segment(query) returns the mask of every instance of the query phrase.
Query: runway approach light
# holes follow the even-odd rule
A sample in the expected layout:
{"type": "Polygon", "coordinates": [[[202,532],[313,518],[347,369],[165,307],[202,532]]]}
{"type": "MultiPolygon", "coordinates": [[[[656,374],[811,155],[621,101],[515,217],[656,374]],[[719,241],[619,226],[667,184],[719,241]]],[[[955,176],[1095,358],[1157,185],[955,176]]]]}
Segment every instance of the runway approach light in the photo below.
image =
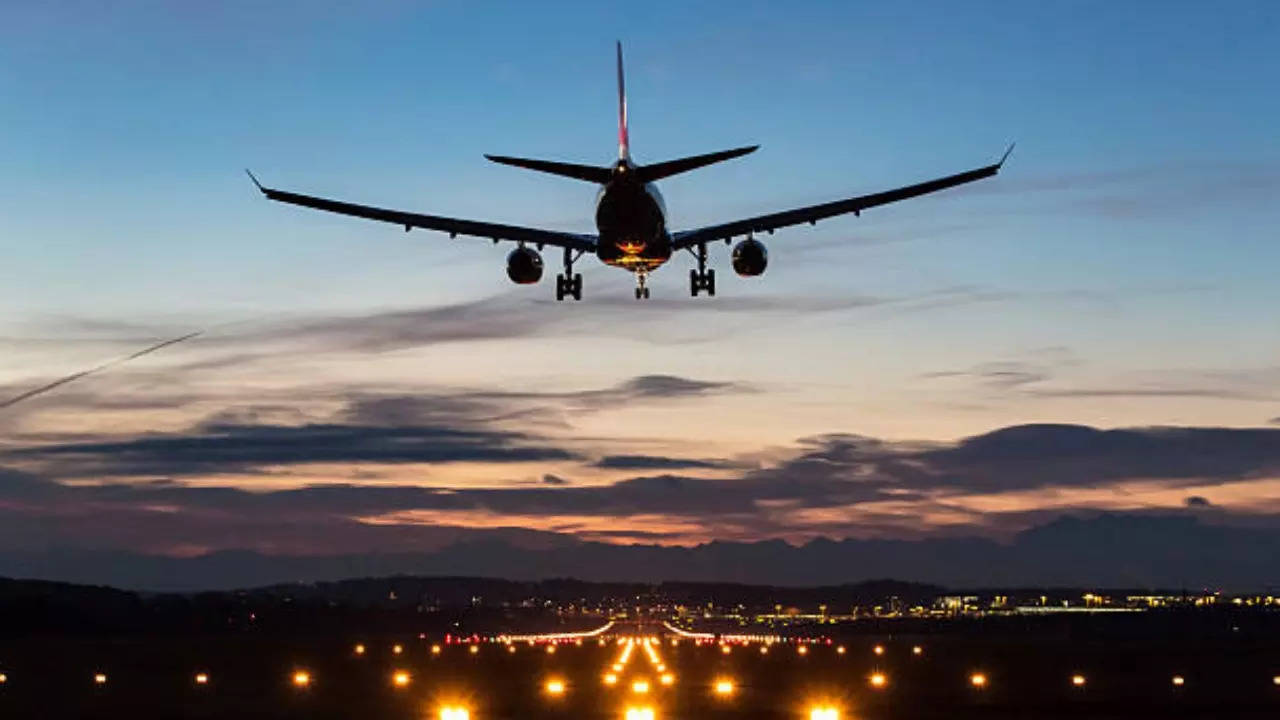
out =
{"type": "Polygon", "coordinates": [[[604,674],[603,681],[608,686],[616,685],[618,679],[616,674],[612,673],[604,674]]]}
{"type": "Polygon", "coordinates": [[[982,673],[973,673],[970,678],[970,684],[977,689],[982,689],[986,687],[988,681],[986,675],[982,673]]]}
{"type": "Polygon", "coordinates": [[[716,695],[722,697],[727,697],[732,696],[735,690],[735,686],[733,682],[727,679],[720,679],[715,682],[713,686],[713,690],[716,695]]]}
{"type": "Polygon", "coordinates": [[[468,709],[458,706],[445,706],[440,709],[439,714],[439,720],[470,720],[470,714],[468,709]]]}
{"type": "Polygon", "coordinates": [[[628,707],[624,714],[624,720],[655,720],[655,713],[652,707],[628,707]]]}
{"type": "Polygon", "coordinates": [[[398,670],[392,674],[392,684],[397,688],[403,688],[408,687],[411,682],[411,676],[409,672],[401,670],[398,670]]]}
{"type": "Polygon", "coordinates": [[[649,682],[645,680],[638,680],[633,682],[631,688],[633,693],[640,694],[645,694],[649,692],[650,688],[649,682]]]}
{"type": "Polygon", "coordinates": [[[105,685],[107,682],[107,675],[103,673],[96,673],[93,677],[94,683],[98,685],[105,685]]]}
{"type": "Polygon", "coordinates": [[[1177,687],[1181,687],[1185,685],[1185,678],[1180,675],[1176,675],[1172,677],[1172,682],[1173,686],[1177,687]]]}
{"type": "Polygon", "coordinates": [[[1086,685],[1087,681],[1086,677],[1081,674],[1076,674],[1071,677],[1071,682],[1074,687],[1083,687],[1086,685]]]}
{"type": "Polygon", "coordinates": [[[207,685],[209,681],[209,677],[207,673],[201,672],[194,675],[194,680],[195,684],[200,685],[207,685]]]}
{"type": "Polygon", "coordinates": [[[296,687],[301,688],[305,688],[309,686],[312,680],[311,675],[305,671],[296,671],[292,676],[292,684],[296,687]]]}
{"type": "Polygon", "coordinates": [[[882,689],[886,687],[888,683],[887,677],[884,673],[876,672],[869,676],[869,684],[876,689],[882,689]]]}
{"type": "Polygon", "coordinates": [[[553,696],[560,696],[564,694],[566,689],[565,683],[561,680],[557,679],[547,680],[544,687],[547,694],[553,696]]]}
{"type": "Polygon", "coordinates": [[[823,705],[812,707],[809,712],[809,720],[839,720],[839,710],[832,706],[823,705]]]}

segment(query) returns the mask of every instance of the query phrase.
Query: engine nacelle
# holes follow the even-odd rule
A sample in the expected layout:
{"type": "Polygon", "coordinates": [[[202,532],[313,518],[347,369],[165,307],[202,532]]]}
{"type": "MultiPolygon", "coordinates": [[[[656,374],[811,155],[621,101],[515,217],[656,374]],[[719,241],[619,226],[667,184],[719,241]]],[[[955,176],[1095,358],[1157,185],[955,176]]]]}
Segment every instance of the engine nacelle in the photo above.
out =
{"type": "Polygon", "coordinates": [[[765,271],[768,261],[768,254],[765,245],[759,241],[749,238],[738,243],[732,250],[732,267],[739,276],[747,277],[760,275],[765,271]]]}
{"type": "Polygon", "coordinates": [[[543,262],[539,253],[531,248],[521,246],[511,251],[507,257],[507,273],[512,282],[519,284],[533,284],[539,281],[543,272],[543,262]]]}

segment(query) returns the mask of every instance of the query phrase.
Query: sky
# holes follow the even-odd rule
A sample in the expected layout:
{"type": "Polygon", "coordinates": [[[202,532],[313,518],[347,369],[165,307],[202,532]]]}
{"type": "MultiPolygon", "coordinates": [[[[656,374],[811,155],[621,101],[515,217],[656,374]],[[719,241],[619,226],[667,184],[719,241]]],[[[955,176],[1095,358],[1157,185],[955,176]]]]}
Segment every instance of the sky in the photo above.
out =
{"type": "Polygon", "coordinates": [[[100,547],[185,556],[232,548],[301,554],[429,548],[473,532],[512,528],[618,543],[833,538],[1005,537],[1064,512],[1198,513],[1217,523],[1280,527],[1280,241],[1280,95],[1274,92],[1280,10],[1274,3],[765,3],[557,4],[45,2],[6,6],[0,28],[0,382],[4,398],[191,331],[205,334],[0,411],[0,541],[4,548],[100,547]],[[486,163],[486,152],[603,164],[615,158],[613,41],[625,46],[632,154],[643,163],[760,142],[757,154],[661,182],[674,230],[890,188],[991,163],[1012,140],[1018,147],[997,179],[769,236],[770,267],[762,278],[735,278],[724,246],[711,248],[719,296],[689,298],[686,256],[651,277],[652,301],[634,302],[629,275],[585,259],[583,302],[555,303],[551,281],[516,287],[505,280],[503,247],[268,203],[252,189],[243,168],[276,187],[406,210],[591,233],[593,186],[486,163]]]}

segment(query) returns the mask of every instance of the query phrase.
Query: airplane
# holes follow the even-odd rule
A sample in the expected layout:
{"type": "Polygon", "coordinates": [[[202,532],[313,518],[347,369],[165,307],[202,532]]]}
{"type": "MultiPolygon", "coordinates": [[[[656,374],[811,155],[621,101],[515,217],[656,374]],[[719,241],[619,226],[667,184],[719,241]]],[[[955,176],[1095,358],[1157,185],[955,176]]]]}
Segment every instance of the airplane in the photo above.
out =
{"type": "Polygon", "coordinates": [[[556,275],[556,300],[582,299],[582,276],[574,272],[574,265],[584,254],[594,254],[602,263],[634,273],[636,280],[635,299],[649,299],[648,275],[670,260],[677,251],[689,251],[698,266],[690,271],[689,291],[694,298],[704,290],[708,296],[716,295],[715,269],[707,269],[709,243],[743,237],[731,251],[731,265],[740,277],[761,276],[768,263],[767,247],[754,234],[817,221],[850,213],[856,216],[866,209],[930,193],[997,175],[1013,149],[1012,143],[997,163],[895,189],[673,233],[667,226],[665,202],[654,183],[658,180],[754,152],[760,146],[754,145],[644,165],[631,159],[621,42],[616,49],[618,108],[618,159],[609,167],[495,155],[484,156],[492,162],[599,184],[595,208],[596,235],[582,234],[460,219],[367,206],[264,187],[247,169],[250,179],[269,200],[400,225],[408,232],[415,227],[448,233],[451,238],[463,235],[517,243],[507,258],[507,276],[516,284],[537,284],[544,273],[541,252],[547,245],[563,250],[563,272],[556,275]]]}

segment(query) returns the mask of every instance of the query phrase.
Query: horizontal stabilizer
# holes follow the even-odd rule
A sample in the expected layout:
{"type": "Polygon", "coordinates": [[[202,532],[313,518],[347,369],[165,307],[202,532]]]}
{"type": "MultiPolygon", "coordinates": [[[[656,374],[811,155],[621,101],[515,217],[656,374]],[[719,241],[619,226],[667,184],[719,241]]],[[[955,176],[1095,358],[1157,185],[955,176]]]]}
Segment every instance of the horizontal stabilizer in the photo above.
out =
{"type": "Polygon", "coordinates": [[[637,168],[637,173],[642,182],[650,182],[712,164],[739,157],[751,153],[758,149],[758,144],[734,149],[687,157],[674,160],[647,165],[637,168]]]}
{"type": "Polygon", "coordinates": [[[489,160],[498,163],[576,179],[601,184],[607,183],[611,176],[611,168],[541,160],[492,155],[484,155],[489,160]]]}

